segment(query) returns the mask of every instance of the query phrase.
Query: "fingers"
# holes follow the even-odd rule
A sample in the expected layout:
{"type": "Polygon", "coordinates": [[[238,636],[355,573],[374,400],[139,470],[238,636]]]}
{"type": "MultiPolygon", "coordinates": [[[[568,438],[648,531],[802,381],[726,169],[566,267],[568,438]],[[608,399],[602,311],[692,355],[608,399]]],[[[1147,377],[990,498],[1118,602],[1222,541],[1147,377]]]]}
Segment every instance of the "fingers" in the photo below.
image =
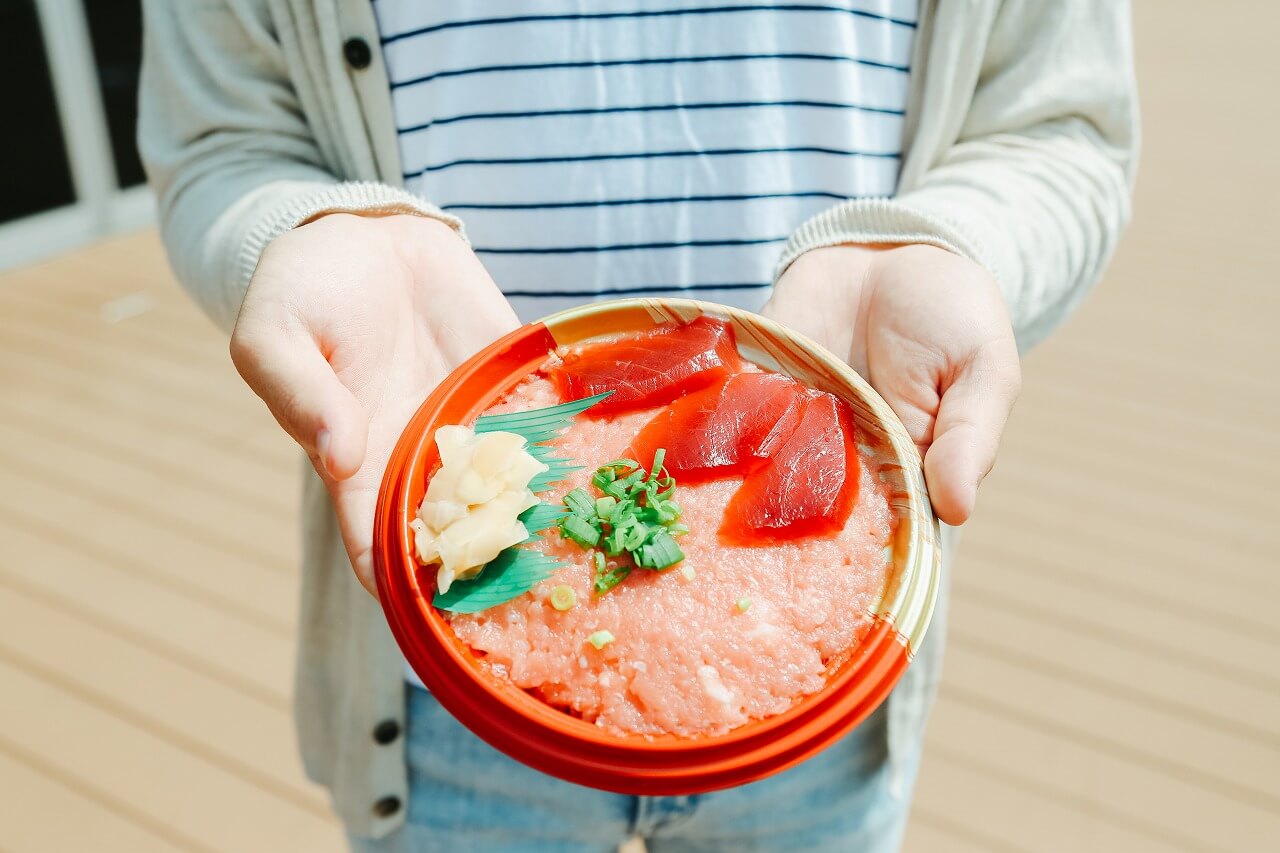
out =
{"type": "Polygon", "coordinates": [[[249,320],[238,323],[231,342],[231,355],[237,369],[245,381],[266,404],[279,423],[310,456],[322,474],[340,480],[351,476],[360,469],[366,453],[367,417],[361,406],[339,379],[311,336],[303,328],[290,329],[249,320]]]}
{"type": "Polygon", "coordinates": [[[362,472],[350,481],[333,484],[330,491],[339,523],[340,532],[356,577],[364,588],[376,599],[378,595],[372,556],[372,537],[377,500],[381,476],[369,476],[369,472],[362,472]]]}
{"type": "Polygon", "coordinates": [[[966,522],[973,510],[979,485],[994,465],[1001,435],[1020,389],[1020,372],[1016,347],[1012,339],[1001,339],[985,345],[957,369],[950,383],[943,391],[931,443],[924,457],[925,475],[934,509],[940,520],[952,526],[966,522]]]}

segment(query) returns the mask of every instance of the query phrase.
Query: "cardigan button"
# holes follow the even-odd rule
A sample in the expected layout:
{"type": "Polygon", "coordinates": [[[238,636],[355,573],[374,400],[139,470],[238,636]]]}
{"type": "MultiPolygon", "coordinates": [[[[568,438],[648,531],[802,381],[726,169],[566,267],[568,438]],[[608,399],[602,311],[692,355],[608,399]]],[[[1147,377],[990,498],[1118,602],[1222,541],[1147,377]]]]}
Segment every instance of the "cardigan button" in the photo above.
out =
{"type": "Polygon", "coordinates": [[[396,814],[401,809],[401,800],[395,796],[387,796],[377,800],[373,807],[373,811],[376,816],[382,818],[387,818],[396,814]]]}
{"type": "Polygon", "coordinates": [[[368,43],[364,39],[356,37],[346,41],[343,46],[343,53],[348,63],[353,69],[360,70],[366,69],[372,63],[372,52],[368,43]]]}
{"type": "Polygon", "coordinates": [[[389,745],[399,738],[401,731],[400,724],[395,720],[390,719],[380,722],[373,730],[373,738],[376,743],[380,745],[389,745]]]}

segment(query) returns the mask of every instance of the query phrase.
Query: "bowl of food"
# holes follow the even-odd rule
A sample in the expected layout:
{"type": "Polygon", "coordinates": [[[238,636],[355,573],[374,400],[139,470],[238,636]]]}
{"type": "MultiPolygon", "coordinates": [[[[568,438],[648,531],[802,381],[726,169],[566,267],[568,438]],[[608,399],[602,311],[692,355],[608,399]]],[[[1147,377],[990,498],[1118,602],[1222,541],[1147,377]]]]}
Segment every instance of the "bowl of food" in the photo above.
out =
{"type": "Polygon", "coordinates": [[[623,793],[665,795],[705,792],[761,779],[804,760],[848,733],[885,699],[924,638],[939,587],[938,528],[926,493],[918,450],[892,411],[857,373],[816,343],[756,314],[699,301],[634,299],[589,304],[522,327],[474,356],[437,387],[408,424],[389,462],[375,520],[375,569],[383,611],[408,662],[446,709],[488,743],[519,761],[568,781],[623,793]]]}

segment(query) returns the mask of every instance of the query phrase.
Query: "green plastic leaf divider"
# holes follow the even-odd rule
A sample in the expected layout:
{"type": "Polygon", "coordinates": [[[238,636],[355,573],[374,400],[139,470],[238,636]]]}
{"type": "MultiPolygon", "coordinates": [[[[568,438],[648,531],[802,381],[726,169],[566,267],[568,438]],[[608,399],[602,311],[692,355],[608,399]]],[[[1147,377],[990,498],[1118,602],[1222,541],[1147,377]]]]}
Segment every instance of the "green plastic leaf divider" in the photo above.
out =
{"type": "Polygon", "coordinates": [[[565,564],[539,552],[509,547],[487,564],[479,576],[471,580],[455,582],[446,593],[436,595],[432,603],[438,608],[456,613],[476,613],[514,599],[549,577],[565,564]]]}

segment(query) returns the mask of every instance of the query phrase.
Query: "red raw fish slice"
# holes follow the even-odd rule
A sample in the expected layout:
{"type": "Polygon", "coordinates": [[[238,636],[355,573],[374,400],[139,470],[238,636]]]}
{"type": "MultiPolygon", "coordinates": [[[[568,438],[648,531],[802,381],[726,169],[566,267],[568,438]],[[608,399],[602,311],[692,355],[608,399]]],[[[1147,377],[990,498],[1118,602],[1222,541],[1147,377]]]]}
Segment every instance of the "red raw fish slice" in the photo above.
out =
{"type": "Polygon", "coordinates": [[[847,405],[830,394],[822,393],[813,397],[804,405],[798,425],[767,465],[748,476],[727,507],[721,534],[732,544],[754,545],[808,536],[833,534],[843,528],[851,513],[857,497],[860,465],[857,453],[852,416],[847,405]]]}
{"type": "Polygon", "coordinates": [[[589,410],[586,415],[600,416],[665,404],[688,392],[702,388],[740,370],[743,362],[737,352],[732,329],[725,321],[702,316],[683,326],[667,325],[638,336],[588,346],[566,357],[563,363],[549,371],[564,401],[574,400],[609,391],[615,393],[589,410]]]}
{"type": "Polygon", "coordinates": [[[787,376],[769,373],[744,373],[734,375],[721,383],[678,399],[648,423],[632,443],[633,458],[647,463],[658,448],[666,448],[665,467],[680,483],[691,483],[748,473],[775,453],[798,424],[801,408],[809,398],[804,386],[787,376]]]}

